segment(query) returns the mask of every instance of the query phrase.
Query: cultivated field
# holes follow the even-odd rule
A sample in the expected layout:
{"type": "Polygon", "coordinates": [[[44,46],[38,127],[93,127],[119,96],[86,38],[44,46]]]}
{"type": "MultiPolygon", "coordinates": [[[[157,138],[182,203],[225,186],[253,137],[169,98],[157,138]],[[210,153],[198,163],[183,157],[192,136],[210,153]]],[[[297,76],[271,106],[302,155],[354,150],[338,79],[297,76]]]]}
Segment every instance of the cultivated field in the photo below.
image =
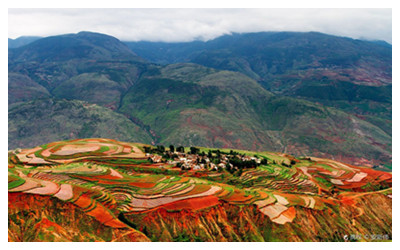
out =
{"type": "MultiPolygon", "coordinates": [[[[97,221],[107,227],[117,229],[133,229],[141,232],[151,240],[162,241],[180,240],[223,241],[227,240],[250,241],[276,240],[287,241],[319,240],[311,235],[297,232],[304,223],[322,230],[323,226],[315,219],[321,216],[330,216],[337,219],[325,218],[332,223],[331,228],[341,229],[343,234],[354,233],[384,233],[391,235],[391,173],[377,171],[370,168],[357,167],[326,159],[312,158],[297,159],[289,155],[281,155],[265,152],[258,154],[269,159],[269,163],[253,168],[245,169],[239,176],[226,171],[194,170],[182,170],[169,163],[152,163],[148,161],[141,144],[129,143],[106,139],[81,139],[51,143],[30,149],[9,151],[8,185],[9,197],[13,198],[17,195],[30,195],[52,197],[63,203],[72,204],[97,221]],[[366,205],[366,197],[371,201],[379,198],[390,207],[390,211],[386,211],[387,218],[379,218],[373,211],[378,210],[380,204],[366,205]],[[233,213],[247,222],[242,225],[247,231],[232,225],[227,222],[233,213]],[[290,235],[281,235],[277,232],[273,240],[267,228],[277,228],[282,231],[293,231],[290,235]],[[183,218],[192,218],[193,224],[184,225],[172,218],[179,215],[183,218]],[[214,218],[213,213],[217,213],[222,207],[226,211],[214,218]]],[[[9,203],[9,214],[12,222],[9,228],[9,240],[18,241],[20,232],[14,218],[22,211],[28,211],[29,207],[9,203]]],[[[327,240],[339,240],[333,229],[326,233],[327,240]]]]}

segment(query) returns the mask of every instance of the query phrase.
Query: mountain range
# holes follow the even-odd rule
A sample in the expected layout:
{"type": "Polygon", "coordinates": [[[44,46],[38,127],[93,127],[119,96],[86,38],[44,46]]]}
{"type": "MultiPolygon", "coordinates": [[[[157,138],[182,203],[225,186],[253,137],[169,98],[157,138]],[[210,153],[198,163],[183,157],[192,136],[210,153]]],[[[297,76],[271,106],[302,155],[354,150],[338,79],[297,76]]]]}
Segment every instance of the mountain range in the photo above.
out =
{"type": "Polygon", "coordinates": [[[27,148],[53,141],[89,137],[111,137],[117,140],[169,145],[198,146],[245,149],[256,151],[277,151],[298,155],[320,156],[348,162],[357,165],[383,165],[391,170],[391,70],[392,48],[386,44],[364,41],[312,32],[305,33],[287,32],[268,32],[226,35],[207,42],[169,43],[141,42],[122,42],[111,36],[89,32],[40,38],[17,48],[9,48],[9,148],[27,148]]]}
{"type": "Polygon", "coordinates": [[[260,33],[250,33],[226,35],[207,42],[169,43],[139,42],[125,42],[128,46],[140,56],[155,63],[164,64],[183,62],[192,62],[205,66],[225,70],[240,72],[259,82],[262,86],[276,94],[300,98],[338,108],[356,115],[374,124],[379,124],[387,133],[391,134],[391,70],[392,50],[389,44],[364,41],[313,32],[304,33],[290,32],[262,32],[260,33]]]}

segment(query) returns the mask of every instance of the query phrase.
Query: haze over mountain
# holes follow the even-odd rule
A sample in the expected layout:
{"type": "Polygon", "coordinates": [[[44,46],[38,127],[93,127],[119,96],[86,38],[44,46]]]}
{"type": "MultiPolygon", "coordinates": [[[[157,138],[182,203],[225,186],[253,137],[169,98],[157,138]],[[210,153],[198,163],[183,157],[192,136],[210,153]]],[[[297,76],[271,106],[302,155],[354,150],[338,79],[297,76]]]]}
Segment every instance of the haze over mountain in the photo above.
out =
{"type": "Polygon", "coordinates": [[[369,42],[314,33],[270,32],[224,36],[210,41],[174,44],[141,42],[124,44],[117,39],[106,35],[88,32],[43,38],[21,47],[9,50],[9,133],[9,147],[29,147],[53,141],[77,138],[83,134],[87,137],[108,137],[113,134],[119,140],[192,146],[223,147],[257,150],[282,151],[299,155],[323,156],[342,160],[355,164],[391,164],[391,47],[369,42]],[[94,120],[94,115],[84,107],[94,103],[101,117],[107,113],[107,119],[94,120]],[[66,107],[53,112],[55,104],[66,107]],[[27,133],[19,133],[25,126],[30,128],[27,133]],[[40,122],[30,122],[36,117],[40,117],[40,122]],[[51,112],[43,112],[47,105],[51,112]],[[75,122],[89,126],[75,126],[75,122]],[[64,100],[48,101],[55,98],[64,100]],[[59,121],[55,127],[54,119],[59,121]]]}

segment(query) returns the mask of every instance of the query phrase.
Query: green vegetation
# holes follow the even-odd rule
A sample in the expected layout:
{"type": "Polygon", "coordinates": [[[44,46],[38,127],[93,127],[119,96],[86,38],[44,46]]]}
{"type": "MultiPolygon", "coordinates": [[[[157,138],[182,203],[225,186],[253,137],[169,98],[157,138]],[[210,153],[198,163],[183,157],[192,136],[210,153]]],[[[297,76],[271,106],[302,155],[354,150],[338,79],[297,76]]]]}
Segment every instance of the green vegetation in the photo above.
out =
{"type": "Polygon", "coordinates": [[[109,76],[96,73],[84,73],[73,77],[57,86],[52,92],[55,97],[60,98],[83,100],[91,103],[95,103],[99,105],[110,105],[114,103],[119,103],[120,98],[125,89],[123,85],[122,87],[120,84],[109,79],[108,80],[109,76]]]}
{"type": "Polygon", "coordinates": [[[23,184],[24,182],[25,184],[25,180],[15,175],[9,175],[8,178],[8,189],[11,189],[19,186],[23,184]]]}
{"type": "Polygon", "coordinates": [[[77,34],[45,38],[23,47],[9,50],[9,83],[10,87],[9,126],[9,148],[33,146],[51,141],[87,137],[105,137],[128,141],[189,147],[198,146],[263,150],[310,155],[324,155],[357,161],[362,158],[369,160],[372,164],[391,164],[391,78],[390,47],[315,33],[260,33],[225,36],[206,43],[172,45],[168,53],[184,53],[172,58],[204,64],[208,67],[192,63],[178,63],[161,66],[148,63],[134,54],[123,44],[116,39],[105,35],[84,32],[77,34]],[[362,73],[367,69],[371,74],[363,76],[368,85],[350,71],[362,73]],[[306,41],[312,48],[296,43],[297,39],[306,41]],[[64,98],[68,100],[58,100],[49,98],[64,98]],[[361,66],[362,72],[356,69],[361,66]]]}
{"type": "Polygon", "coordinates": [[[257,149],[281,150],[277,144],[284,142],[288,144],[294,144],[299,143],[305,146],[303,154],[312,154],[322,149],[332,155],[365,156],[375,150],[375,159],[388,160],[388,155],[382,154],[382,150],[378,145],[372,146],[362,137],[355,134],[349,133],[355,122],[361,125],[361,129],[380,139],[382,143],[390,141],[390,137],[381,130],[370,124],[337,110],[323,107],[308,102],[286,97],[273,96],[255,83],[239,74],[223,71],[201,76],[197,73],[198,80],[194,82],[185,81],[185,75],[191,75],[195,72],[202,72],[202,67],[189,64],[179,64],[163,67],[162,76],[154,76],[142,79],[128,93],[123,99],[121,111],[130,116],[136,117],[151,127],[157,134],[160,143],[180,145],[189,142],[194,145],[237,148],[246,145],[256,145],[257,149]],[[333,135],[327,131],[334,131],[339,140],[334,142],[325,138],[333,135]],[[253,133],[244,132],[243,128],[252,128],[253,133]],[[213,101],[207,101],[210,96],[213,101]],[[314,133],[309,133],[311,127],[314,133]],[[165,76],[173,78],[167,80],[165,76]]]}
{"type": "Polygon", "coordinates": [[[122,139],[134,142],[151,142],[150,136],[142,130],[135,124],[122,115],[100,106],[79,101],[73,101],[49,99],[23,103],[10,107],[8,115],[9,119],[8,127],[9,133],[9,148],[15,148],[22,144],[26,147],[43,144],[48,142],[55,141],[62,139],[73,139],[81,135],[94,138],[101,137],[112,137],[116,139],[122,139]]]}

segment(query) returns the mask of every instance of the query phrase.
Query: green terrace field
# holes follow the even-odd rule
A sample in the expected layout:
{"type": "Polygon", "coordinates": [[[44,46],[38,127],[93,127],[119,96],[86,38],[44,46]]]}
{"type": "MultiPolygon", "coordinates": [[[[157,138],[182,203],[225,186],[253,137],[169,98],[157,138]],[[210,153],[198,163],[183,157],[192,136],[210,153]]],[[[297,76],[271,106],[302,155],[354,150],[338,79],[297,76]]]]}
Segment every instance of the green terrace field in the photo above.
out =
{"type": "MultiPolygon", "coordinates": [[[[286,154],[223,149],[199,148],[198,155],[208,154],[212,157],[219,155],[230,157],[231,152],[250,157],[256,156],[266,160],[254,167],[225,169],[221,168],[182,169],[174,163],[164,161],[156,162],[149,160],[150,154],[144,152],[145,146],[156,151],[156,147],[135,143],[121,142],[108,139],[79,139],[51,143],[30,149],[20,149],[9,151],[8,173],[9,211],[9,241],[205,241],[344,241],[343,235],[355,233],[388,235],[386,241],[391,239],[392,222],[391,217],[392,174],[363,167],[358,167],[327,159],[309,157],[297,158],[286,154]],[[23,228],[24,221],[28,221],[33,227],[23,228]],[[78,220],[92,221],[85,225],[78,224],[78,220]],[[72,232],[69,236],[62,228],[66,228],[72,232]]],[[[184,148],[186,157],[191,157],[190,148],[184,148]]]]}

